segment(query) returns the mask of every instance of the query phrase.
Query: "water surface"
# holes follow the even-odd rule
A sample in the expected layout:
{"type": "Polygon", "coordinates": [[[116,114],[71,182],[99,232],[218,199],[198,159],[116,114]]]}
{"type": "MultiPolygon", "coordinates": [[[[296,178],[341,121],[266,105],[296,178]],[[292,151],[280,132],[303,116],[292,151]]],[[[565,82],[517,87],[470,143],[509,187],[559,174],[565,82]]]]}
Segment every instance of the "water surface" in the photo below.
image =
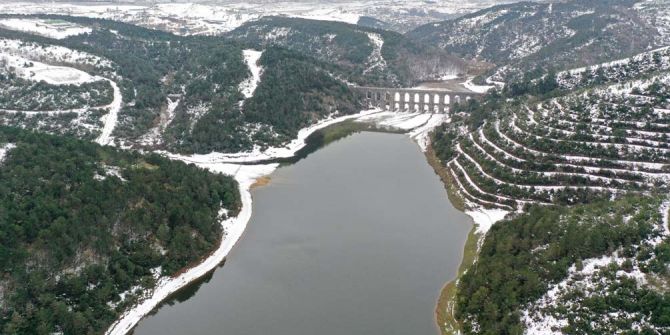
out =
{"type": "Polygon", "coordinates": [[[267,186],[254,190],[253,216],[242,239],[229,255],[227,261],[198,287],[187,290],[140,323],[135,331],[136,335],[206,334],[247,335],[423,334],[432,335],[439,334],[434,319],[435,302],[444,283],[454,277],[461,260],[464,243],[472,221],[451,205],[441,182],[415,144],[403,135],[364,132],[328,145],[295,164],[278,169],[272,176],[272,182],[267,186]]]}

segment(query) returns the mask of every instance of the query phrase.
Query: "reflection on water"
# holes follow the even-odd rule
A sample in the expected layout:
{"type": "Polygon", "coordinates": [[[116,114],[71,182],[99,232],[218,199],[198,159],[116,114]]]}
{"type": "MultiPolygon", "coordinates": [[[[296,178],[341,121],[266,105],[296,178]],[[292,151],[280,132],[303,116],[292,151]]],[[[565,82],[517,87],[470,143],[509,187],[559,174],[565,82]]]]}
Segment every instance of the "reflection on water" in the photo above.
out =
{"type": "Polygon", "coordinates": [[[192,282],[187,286],[169,296],[164,302],[162,302],[158,309],[154,310],[151,314],[156,314],[157,311],[164,305],[172,306],[178,303],[186,301],[195,295],[203,284],[209,283],[213,276],[213,275],[217,268],[223,267],[225,263],[225,259],[218,267],[209,272],[203,276],[192,282]]]}

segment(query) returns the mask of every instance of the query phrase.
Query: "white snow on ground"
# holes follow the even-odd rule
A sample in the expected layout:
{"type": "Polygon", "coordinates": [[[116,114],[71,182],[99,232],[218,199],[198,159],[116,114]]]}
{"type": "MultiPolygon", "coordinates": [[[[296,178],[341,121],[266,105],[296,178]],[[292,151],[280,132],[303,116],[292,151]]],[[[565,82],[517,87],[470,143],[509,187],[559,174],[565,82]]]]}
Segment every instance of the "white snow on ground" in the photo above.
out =
{"type": "MultiPolygon", "coordinates": [[[[194,280],[203,276],[215,268],[222,262],[239,239],[244,231],[252,213],[252,199],[250,191],[250,187],[256,179],[272,172],[279,165],[275,164],[251,166],[214,163],[197,164],[214,172],[219,172],[231,175],[238,181],[242,204],[242,209],[236,217],[226,219],[221,222],[225,235],[217,249],[204,261],[176,277],[161,277],[155,289],[146,294],[146,298],[137,305],[126,312],[106,331],[105,335],[125,335],[143,318],[171,294],[187,285],[194,280]]],[[[221,214],[225,214],[225,209],[221,209],[221,214]]]]}
{"type": "Polygon", "coordinates": [[[430,133],[438,126],[450,120],[448,115],[444,114],[431,114],[431,117],[422,125],[417,127],[410,131],[409,135],[419,146],[424,153],[430,143],[430,133]]]}
{"type": "Polygon", "coordinates": [[[360,117],[354,120],[358,122],[373,123],[381,127],[386,127],[408,131],[408,136],[418,144],[421,150],[425,152],[429,143],[429,135],[432,130],[443,123],[449,121],[449,116],[446,114],[436,114],[413,112],[394,112],[386,111],[360,117]]]}
{"type": "Polygon", "coordinates": [[[65,47],[52,45],[43,45],[32,42],[10,39],[0,39],[0,51],[11,55],[18,56],[32,60],[42,61],[47,60],[51,62],[94,66],[98,68],[109,69],[113,68],[112,62],[108,60],[88,53],[70,49],[65,47]]]}
{"type": "Polygon", "coordinates": [[[351,24],[357,24],[360,18],[360,15],[355,13],[350,13],[340,8],[324,8],[310,11],[305,14],[289,15],[295,17],[315,20],[332,21],[344,22],[351,24]]]}
{"type": "Polygon", "coordinates": [[[105,171],[104,175],[100,175],[96,173],[93,178],[100,181],[105,179],[110,176],[116,177],[122,181],[126,182],[126,179],[122,177],[121,171],[120,167],[116,166],[112,166],[103,164],[102,167],[105,171]]]}
{"type": "Polygon", "coordinates": [[[440,77],[439,76],[439,80],[445,81],[450,80],[457,79],[460,77],[456,74],[445,74],[440,77]]]}
{"type": "Polygon", "coordinates": [[[416,141],[423,151],[427,148],[429,133],[437,126],[448,120],[448,116],[444,114],[414,113],[384,112],[377,109],[371,109],[355,114],[338,117],[329,117],[309,127],[300,130],[297,137],[284,147],[272,147],[262,152],[257,149],[251,152],[231,153],[221,153],[213,152],[209,154],[200,154],[185,156],[162,151],[158,152],[171,158],[198,164],[225,163],[245,163],[262,161],[271,159],[292,157],[299,150],[305,146],[305,139],[317,130],[348,120],[353,120],[357,122],[373,123],[379,126],[408,131],[408,136],[416,141]]]}
{"type": "Polygon", "coordinates": [[[464,213],[472,218],[476,226],[476,232],[480,234],[485,234],[489,231],[493,224],[504,219],[506,215],[510,213],[510,211],[499,209],[487,209],[480,206],[476,206],[475,208],[466,210],[464,213]]]}
{"type": "Polygon", "coordinates": [[[5,67],[9,68],[13,72],[19,77],[24,79],[38,82],[43,81],[49,84],[56,85],[64,85],[71,84],[78,85],[99,80],[95,78],[87,73],[80,70],[69,67],[59,66],[54,66],[35,61],[18,56],[13,55],[0,51],[0,64],[5,63],[5,67]]]}
{"type": "MultiPolygon", "coordinates": [[[[606,280],[611,280],[598,275],[601,269],[613,263],[620,267],[629,258],[620,256],[621,249],[611,254],[584,260],[580,269],[574,264],[569,268],[567,277],[553,286],[539,299],[528,305],[523,311],[521,320],[526,326],[525,335],[563,334],[559,330],[569,324],[568,319],[559,319],[546,311],[566,303],[571,304],[570,298],[565,296],[570,294],[570,289],[578,288],[582,295],[589,295],[598,290],[603,289],[599,286],[606,285],[606,280]]],[[[659,244],[670,235],[670,231],[668,228],[670,200],[666,200],[661,205],[659,209],[662,219],[660,223],[663,227],[659,233],[642,242],[643,245],[653,248],[659,244]]],[[[615,273],[616,277],[626,277],[634,279],[640,285],[647,284],[646,274],[640,268],[638,262],[634,261],[630,271],[619,270],[615,273]]],[[[619,315],[615,312],[603,315],[605,319],[620,320],[619,315]]]]}
{"type": "Polygon", "coordinates": [[[0,147],[0,162],[1,164],[4,160],[8,152],[12,149],[16,147],[15,144],[11,143],[7,143],[0,147]]]}
{"type": "Polygon", "coordinates": [[[196,163],[243,163],[254,162],[278,158],[286,158],[291,157],[299,150],[305,146],[305,139],[314,132],[325,127],[347,120],[355,119],[359,117],[380,112],[374,109],[372,110],[366,110],[356,114],[340,116],[341,117],[329,117],[309,127],[300,130],[297,137],[289,143],[283,147],[273,147],[263,151],[257,148],[250,152],[230,153],[220,153],[214,152],[206,154],[187,156],[178,155],[166,152],[159,152],[171,158],[196,163]]]}
{"type": "Polygon", "coordinates": [[[655,53],[659,53],[670,49],[670,47],[667,46],[644,52],[633,56],[612,61],[589,66],[571,69],[557,73],[557,77],[561,77],[565,75],[565,73],[569,73],[573,75],[581,74],[582,72],[591,71],[595,70],[599,68],[606,68],[615,66],[620,65],[628,64],[632,61],[641,61],[646,57],[655,53]]]}
{"type": "Polygon", "coordinates": [[[385,59],[383,58],[382,51],[384,40],[380,34],[376,33],[367,33],[368,36],[373,46],[373,49],[368,59],[367,64],[367,68],[363,72],[364,75],[376,69],[382,70],[387,66],[385,59]]]}
{"type": "Polygon", "coordinates": [[[159,144],[163,141],[161,135],[172,121],[175,115],[175,111],[178,106],[180,101],[178,98],[172,99],[169,96],[167,99],[167,104],[165,112],[160,114],[158,124],[154,127],[149,130],[139,141],[142,145],[154,145],[159,144]]]}
{"type": "Polygon", "coordinates": [[[239,89],[246,99],[251,98],[261,80],[262,68],[258,63],[260,58],[262,55],[262,51],[258,51],[249,49],[243,51],[244,59],[251,73],[251,77],[248,78],[240,84],[239,89]]]}
{"type": "MultiPolygon", "coordinates": [[[[451,165],[454,165],[464,176],[466,180],[471,187],[478,192],[492,197],[498,200],[506,201],[507,200],[517,201],[520,205],[529,204],[545,204],[541,202],[521,199],[513,198],[508,197],[486,192],[477,185],[471,178],[467,173],[467,172],[457,160],[454,159],[448,163],[447,162],[447,167],[449,167],[452,174],[459,185],[462,192],[469,195],[478,201],[481,201],[493,205],[491,202],[483,200],[471,195],[463,186],[460,181],[456,174],[451,165]]],[[[467,204],[472,208],[479,208],[477,204],[471,203],[473,204],[467,204]]],[[[512,207],[506,205],[498,204],[494,205],[510,208],[512,207]]],[[[519,206],[519,211],[521,211],[521,207],[519,206]]]]}
{"type": "MultiPolygon", "coordinates": [[[[112,68],[110,62],[98,57],[57,46],[40,46],[28,43],[24,44],[19,41],[1,39],[0,44],[0,61],[22,78],[34,81],[43,81],[53,85],[59,85],[72,84],[79,85],[83,83],[105,80],[109,82],[113,90],[113,100],[108,106],[94,107],[109,109],[109,113],[101,118],[104,125],[101,133],[96,142],[104,146],[111,142],[111,134],[116,125],[119,111],[122,105],[122,94],[116,83],[109,79],[99,76],[94,76],[74,68],[63,66],[53,66],[31,59],[38,58],[46,58],[52,61],[63,61],[78,64],[87,64],[112,68]]],[[[39,114],[84,113],[88,108],[47,111],[25,111],[3,110],[3,112],[14,113],[39,114]]]]}
{"type": "Polygon", "coordinates": [[[107,145],[111,143],[112,139],[111,135],[113,131],[116,126],[118,118],[118,114],[122,106],[122,96],[121,92],[119,88],[115,82],[107,79],[112,87],[114,92],[114,96],[113,100],[111,104],[106,107],[110,110],[107,114],[101,118],[104,125],[101,133],[95,142],[101,145],[107,145]]]}
{"type": "Polygon", "coordinates": [[[63,39],[67,37],[92,32],[91,28],[86,27],[73,23],[64,21],[29,18],[9,18],[0,20],[0,26],[7,29],[20,31],[57,39],[63,39]]]}
{"type": "MultiPolygon", "coordinates": [[[[529,335],[544,335],[546,334],[559,335],[564,333],[559,330],[569,324],[569,320],[562,318],[558,318],[550,313],[544,312],[564,303],[563,299],[568,299],[567,303],[570,303],[569,299],[564,296],[569,293],[571,289],[577,289],[587,295],[592,294],[600,285],[604,284],[604,280],[598,274],[600,270],[613,263],[619,266],[628,258],[620,257],[616,251],[614,254],[585,260],[582,262],[583,266],[579,271],[574,263],[568,270],[568,276],[560,282],[554,285],[539,299],[523,310],[521,320],[525,325],[526,328],[524,334],[529,335]]],[[[646,279],[645,274],[635,265],[633,270],[629,272],[620,270],[615,273],[616,277],[626,277],[635,279],[639,284],[646,284],[646,279]]],[[[613,316],[608,313],[603,315],[603,318],[610,318],[613,316]]],[[[618,319],[615,314],[613,319],[618,319]]]]}
{"type": "Polygon", "coordinates": [[[60,1],[16,2],[4,0],[0,4],[0,14],[59,14],[110,19],[180,34],[192,35],[196,34],[205,35],[220,34],[234,29],[247,22],[266,16],[285,16],[319,20],[336,21],[356,24],[362,16],[374,17],[386,22],[392,22],[408,28],[431,22],[444,20],[445,15],[465,14],[500,3],[500,0],[454,1],[441,1],[431,2],[429,11],[424,1],[372,0],[351,0],[320,2],[312,1],[286,1],[232,0],[204,3],[156,3],[134,1],[137,5],[130,4],[128,0],[122,4],[110,1],[100,2],[65,3],[60,1]]]}
{"type": "Polygon", "coordinates": [[[663,221],[664,235],[668,236],[669,234],[670,236],[670,199],[669,201],[665,201],[662,205],[660,209],[662,215],[663,221]]]}
{"type": "Polygon", "coordinates": [[[374,123],[382,127],[386,127],[404,130],[410,130],[426,123],[431,118],[431,114],[415,112],[397,112],[386,111],[364,116],[363,116],[356,119],[356,121],[374,123]]]}
{"type": "Polygon", "coordinates": [[[477,85],[472,82],[473,78],[469,78],[464,82],[462,83],[462,87],[463,86],[469,90],[478,93],[485,93],[489,91],[491,89],[495,87],[496,86],[490,85],[477,85]]]}

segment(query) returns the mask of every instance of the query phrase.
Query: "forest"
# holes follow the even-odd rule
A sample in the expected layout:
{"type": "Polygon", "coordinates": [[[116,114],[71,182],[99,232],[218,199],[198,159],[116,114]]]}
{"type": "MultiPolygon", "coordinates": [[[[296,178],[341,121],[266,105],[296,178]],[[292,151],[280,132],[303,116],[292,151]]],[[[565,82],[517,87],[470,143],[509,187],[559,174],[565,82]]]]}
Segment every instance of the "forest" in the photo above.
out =
{"type": "Polygon", "coordinates": [[[225,35],[232,39],[259,48],[270,46],[281,46],[336,66],[340,70],[336,73],[348,81],[361,85],[395,87],[404,87],[411,86],[422,80],[435,79],[441,75],[448,74],[466,73],[469,63],[429,44],[421,43],[395,32],[339,22],[282,17],[265,17],[255,21],[248,22],[225,35]],[[380,53],[382,59],[370,59],[374,49],[379,47],[372,42],[371,38],[377,38],[382,42],[380,53]],[[280,36],[275,36],[277,32],[285,32],[280,36]]]}
{"type": "MultiPolygon", "coordinates": [[[[108,59],[114,64],[113,70],[98,68],[84,68],[94,74],[115,78],[122,92],[124,103],[114,135],[126,144],[134,144],[154,126],[165,108],[169,94],[179,101],[173,118],[161,135],[161,141],[151,149],[164,149],[183,153],[236,152],[252,149],[255,144],[262,147],[281,145],[293,138],[299,129],[333,113],[348,114],[361,109],[349,88],[336,78],[346,78],[349,70],[345,67],[279,46],[255,44],[251,39],[242,41],[229,38],[205,36],[180,36],[112,21],[88,18],[48,15],[39,17],[65,20],[96,28],[91,33],[73,36],[60,41],[13,31],[0,29],[0,37],[24,40],[44,44],[60,45],[108,59]],[[244,104],[239,104],[243,98],[238,89],[239,84],[251,74],[242,57],[242,49],[250,47],[265,51],[260,63],[264,69],[260,84],[254,97],[244,104]]],[[[365,57],[351,55],[351,63],[359,65],[365,61],[365,57]]],[[[359,33],[359,37],[369,42],[368,36],[359,33]]],[[[343,42],[349,38],[342,35],[343,42]]]]}
{"type": "Polygon", "coordinates": [[[0,283],[0,332],[6,334],[101,334],[123,310],[133,303],[141,290],[152,286],[159,275],[173,275],[207,255],[219,242],[222,236],[220,221],[225,218],[221,208],[228,209],[231,216],[236,215],[241,205],[236,182],[230,177],[210,173],[194,166],[172,161],[153,154],[147,155],[105,147],[75,139],[42,134],[0,126],[0,143],[13,145],[0,165],[0,265],[3,271],[0,283]]]}
{"type": "Polygon", "coordinates": [[[41,111],[64,110],[91,107],[97,107],[107,105],[113,101],[113,91],[110,84],[105,81],[98,81],[76,85],[52,85],[42,82],[35,82],[16,77],[12,72],[3,74],[0,69],[0,109],[16,110],[21,111],[41,111]]]}
{"type": "MultiPolygon", "coordinates": [[[[562,330],[568,333],[608,333],[623,329],[630,329],[632,321],[621,317],[622,324],[608,324],[595,326],[587,320],[616,311],[638,315],[647,318],[654,327],[670,327],[670,294],[655,290],[645,285],[637,285],[624,277],[611,275],[619,270],[630,272],[634,263],[646,274],[667,276],[670,257],[668,241],[651,247],[646,241],[659,234],[661,215],[658,209],[661,197],[628,196],[614,202],[602,201],[571,207],[534,207],[528,213],[494,225],[484,241],[477,261],[459,282],[456,315],[463,323],[463,330],[468,334],[521,334],[525,328],[521,321],[522,313],[554,285],[567,277],[570,267],[576,264],[577,269],[588,259],[609,255],[618,250],[628,260],[618,264],[613,263],[601,272],[592,275],[610,278],[615,284],[606,287],[607,293],[583,291],[565,295],[568,302],[575,297],[578,302],[573,305],[560,301],[555,303],[556,315],[569,317],[569,325],[562,330]]],[[[651,328],[643,327],[636,334],[652,333],[651,328]]]]}
{"type": "Polygon", "coordinates": [[[278,145],[296,137],[298,130],[312,124],[325,117],[336,112],[342,115],[356,113],[362,109],[360,103],[354,96],[353,92],[345,85],[331,76],[327,71],[328,65],[293,51],[277,47],[269,47],[263,54],[259,63],[266,69],[259,86],[254,95],[244,106],[244,117],[248,123],[260,123],[272,126],[275,133],[279,135],[278,141],[268,143],[278,145]]]}

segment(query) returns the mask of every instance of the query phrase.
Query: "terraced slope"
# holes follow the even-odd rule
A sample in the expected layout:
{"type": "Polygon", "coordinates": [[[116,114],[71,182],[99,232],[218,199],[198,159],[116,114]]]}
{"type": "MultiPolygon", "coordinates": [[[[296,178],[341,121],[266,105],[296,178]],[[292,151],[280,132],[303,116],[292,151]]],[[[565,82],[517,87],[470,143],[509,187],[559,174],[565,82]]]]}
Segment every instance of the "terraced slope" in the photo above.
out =
{"type": "MultiPolygon", "coordinates": [[[[457,157],[448,163],[451,172],[460,183],[463,191],[474,202],[510,209],[531,203],[551,203],[572,204],[589,200],[593,192],[608,196],[630,191],[641,192],[666,184],[670,177],[670,113],[665,110],[666,101],[660,101],[650,95],[655,86],[643,89],[633,97],[629,94],[614,94],[602,92],[588,96],[570,96],[548,100],[533,106],[526,106],[510,111],[466,136],[456,145],[457,157]]],[[[668,83],[661,83],[661,90],[668,90],[668,83]]]]}
{"type": "Polygon", "coordinates": [[[668,223],[670,176],[670,53],[666,47],[617,61],[551,74],[506,87],[487,96],[485,100],[454,107],[453,123],[442,126],[434,135],[433,146],[473,217],[488,217],[491,222],[502,211],[515,212],[493,226],[479,224],[480,237],[476,260],[448,291],[452,298],[438,307],[447,313],[442,333],[490,334],[667,334],[670,328],[670,278],[670,230],[668,223]]]}
{"type": "Polygon", "coordinates": [[[480,127],[470,132],[461,132],[452,152],[442,155],[445,163],[465,198],[478,205],[509,210],[523,210],[524,206],[532,204],[572,204],[588,202],[595,197],[612,197],[627,193],[647,193],[652,190],[666,190],[670,177],[670,77],[668,71],[668,49],[662,49],[613,64],[565,72],[558,75],[557,91],[572,89],[570,93],[538,101],[532,97],[520,98],[502,106],[480,127]]]}

